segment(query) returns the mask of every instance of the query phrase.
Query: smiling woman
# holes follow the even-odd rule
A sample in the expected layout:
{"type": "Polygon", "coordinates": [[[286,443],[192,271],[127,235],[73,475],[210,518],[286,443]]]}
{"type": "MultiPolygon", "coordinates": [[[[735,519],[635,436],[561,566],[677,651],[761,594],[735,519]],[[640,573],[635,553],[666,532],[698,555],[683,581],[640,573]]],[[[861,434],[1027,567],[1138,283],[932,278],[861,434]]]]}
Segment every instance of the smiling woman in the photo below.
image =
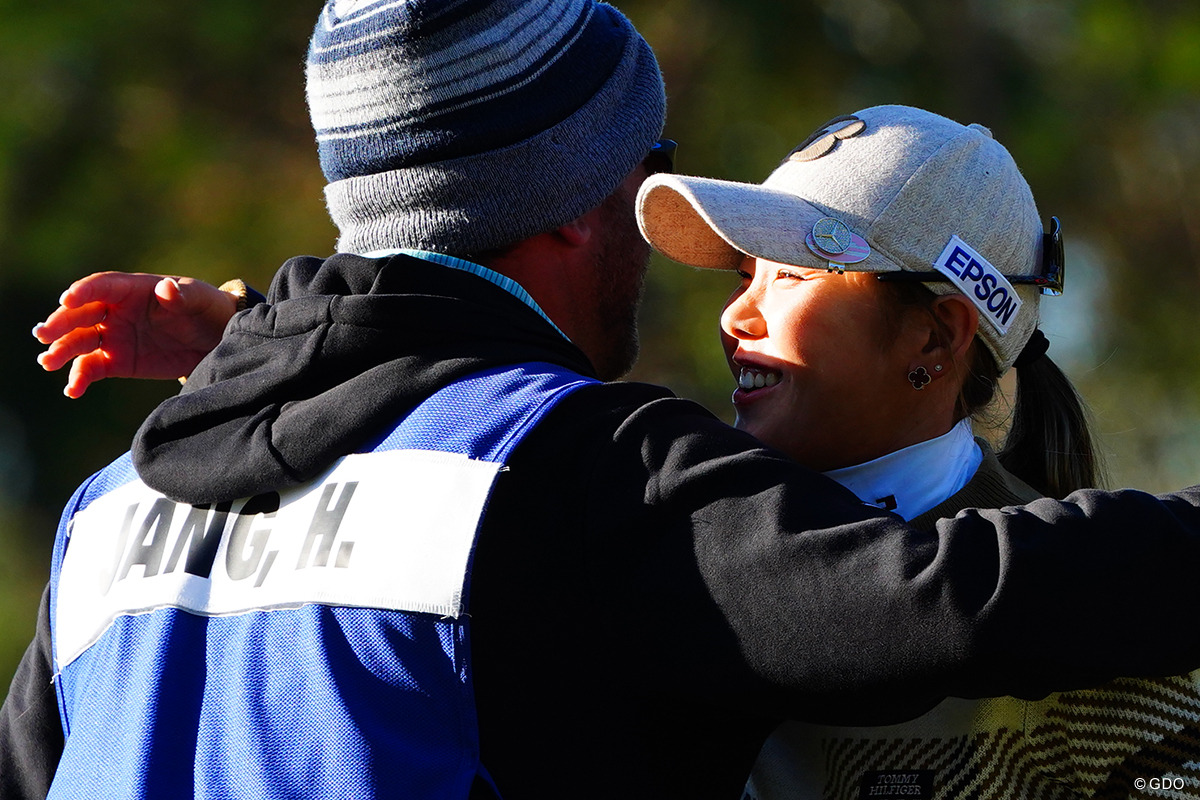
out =
{"type": "MultiPolygon", "coordinates": [[[[1058,220],[1046,235],[1031,192],[1010,155],[981,125],[964,126],[917,109],[881,107],[834,119],[793,150],[762,186],[677,176],[659,176],[648,180],[641,194],[640,223],[647,238],[666,255],[694,266],[735,269],[741,278],[721,317],[725,350],[739,387],[733,398],[739,426],[810,467],[824,471],[853,467],[945,436],[971,444],[968,419],[992,401],[999,377],[1019,363],[1013,433],[999,459],[1036,490],[1056,497],[1097,482],[1096,462],[1082,407],[1068,381],[1045,355],[1045,337],[1037,330],[1040,293],[1061,293],[1063,258],[1058,220]]],[[[913,484],[901,470],[899,485],[883,496],[904,498],[913,484]]],[[[977,454],[964,473],[968,479],[983,459],[977,454]]]]}
{"type": "MultiPolygon", "coordinates": [[[[1098,476],[1084,412],[1074,389],[1046,354],[1047,341],[1037,327],[1040,295],[1061,293],[1063,262],[1059,220],[1045,233],[1031,191],[1008,152],[980,125],[965,126],[918,109],[891,106],[868,109],[830,122],[797,147],[761,186],[682,176],[652,176],[639,191],[638,217],[643,234],[661,253],[690,265],[735,271],[739,279],[720,319],[724,350],[737,385],[732,397],[738,428],[845,485],[866,503],[889,509],[925,529],[965,509],[1016,505],[1094,484],[1098,476]],[[999,456],[972,433],[972,419],[992,401],[1000,376],[1015,368],[1018,386],[1009,434],[999,456]]],[[[949,700],[913,722],[885,728],[838,728],[787,722],[767,741],[747,788],[747,798],[851,798],[881,796],[960,797],[1061,797],[1065,786],[1089,796],[1149,752],[1200,779],[1176,754],[1200,747],[1200,675],[1156,681],[1125,681],[1094,692],[1064,693],[1036,703],[1009,698],[981,701],[949,700]],[[1154,720],[1129,721],[1121,710],[1170,695],[1154,720]],[[1086,770],[1069,753],[1095,755],[1086,770]]]]}
{"type": "Polygon", "coordinates": [[[887,336],[882,286],[866,273],[841,274],[747,258],[739,270],[740,281],[721,316],[722,340],[738,385],[732,399],[737,413],[737,425],[810,467],[824,471],[867,461],[927,437],[922,430],[939,427],[917,411],[922,400],[904,380],[895,380],[910,370],[907,344],[921,345],[919,329],[906,323],[903,337],[887,336]]]}

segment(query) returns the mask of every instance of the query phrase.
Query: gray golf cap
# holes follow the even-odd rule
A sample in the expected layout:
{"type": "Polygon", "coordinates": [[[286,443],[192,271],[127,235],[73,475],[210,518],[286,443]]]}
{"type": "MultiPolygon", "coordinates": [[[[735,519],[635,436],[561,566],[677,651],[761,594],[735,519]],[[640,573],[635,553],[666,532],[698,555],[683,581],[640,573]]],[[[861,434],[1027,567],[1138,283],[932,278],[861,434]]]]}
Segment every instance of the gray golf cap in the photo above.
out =
{"type": "Polygon", "coordinates": [[[979,334],[1003,373],[1011,366],[1038,324],[1039,288],[1025,281],[1042,272],[1043,227],[1031,190],[1007,150],[982,125],[963,125],[927,111],[903,106],[878,106],[832,120],[797,147],[761,185],[668,174],[655,174],[642,185],[637,202],[638,223],[645,238],[668,258],[700,268],[736,269],[746,255],[792,265],[850,271],[940,273],[945,278],[924,283],[937,294],[964,293],[980,310],[979,334]],[[1024,281],[1012,286],[1004,276],[1019,276],[1024,281]]]}

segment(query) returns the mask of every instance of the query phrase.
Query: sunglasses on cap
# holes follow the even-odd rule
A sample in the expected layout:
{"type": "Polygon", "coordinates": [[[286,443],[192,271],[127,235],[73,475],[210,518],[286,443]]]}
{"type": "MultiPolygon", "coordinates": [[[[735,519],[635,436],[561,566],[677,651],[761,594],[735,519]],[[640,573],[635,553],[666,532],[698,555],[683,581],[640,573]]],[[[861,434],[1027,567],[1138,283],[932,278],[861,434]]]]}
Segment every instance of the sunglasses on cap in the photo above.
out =
{"type": "Polygon", "coordinates": [[[660,173],[673,173],[675,152],[678,146],[676,141],[669,139],[659,139],[651,148],[643,162],[648,176],[660,173]]]}
{"type": "MultiPolygon", "coordinates": [[[[1011,284],[1029,284],[1039,287],[1043,295],[1060,296],[1063,292],[1065,277],[1065,262],[1061,223],[1058,217],[1051,217],[1051,231],[1043,235],[1043,266],[1042,273],[1037,275],[1004,275],[1011,284]]],[[[944,282],[950,279],[938,271],[897,271],[880,273],[875,276],[882,281],[890,281],[944,282]]]]}

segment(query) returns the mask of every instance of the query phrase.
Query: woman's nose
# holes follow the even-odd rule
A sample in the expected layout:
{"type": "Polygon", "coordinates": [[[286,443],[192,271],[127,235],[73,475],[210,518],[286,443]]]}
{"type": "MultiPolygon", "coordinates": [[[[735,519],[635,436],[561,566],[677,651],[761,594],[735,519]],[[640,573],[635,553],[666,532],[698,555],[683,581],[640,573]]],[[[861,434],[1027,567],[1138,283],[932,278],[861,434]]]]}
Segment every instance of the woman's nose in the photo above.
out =
{"type": "Polygon", "coordinates": [[[735,292],[728,301],[721,315],[721,328],[724,333],[736,339],[745,340],[761,338],[766,332],[765,322],[759,311],[759,292],[753,285],[735,292]]]}

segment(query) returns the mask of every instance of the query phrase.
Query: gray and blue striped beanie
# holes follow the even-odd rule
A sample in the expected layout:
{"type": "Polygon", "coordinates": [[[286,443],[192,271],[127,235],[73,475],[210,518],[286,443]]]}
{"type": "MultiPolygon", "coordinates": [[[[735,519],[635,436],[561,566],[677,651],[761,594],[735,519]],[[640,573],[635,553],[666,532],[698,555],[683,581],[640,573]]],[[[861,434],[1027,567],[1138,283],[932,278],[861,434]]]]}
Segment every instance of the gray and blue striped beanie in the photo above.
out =
{"type": "Polygon", "coordinates": [[[308,101],[317,140],[330,215],[340,231],[337,251],[361,253],[404,246],[463,256],[495,249],[556,228],[595,207],[622,182],[660,136],[665,116],[665,96],[659,67],[649,46],[619,10],[592,0],[330,0],[323,10],[310,45],[307,68],[308,101]]]}

